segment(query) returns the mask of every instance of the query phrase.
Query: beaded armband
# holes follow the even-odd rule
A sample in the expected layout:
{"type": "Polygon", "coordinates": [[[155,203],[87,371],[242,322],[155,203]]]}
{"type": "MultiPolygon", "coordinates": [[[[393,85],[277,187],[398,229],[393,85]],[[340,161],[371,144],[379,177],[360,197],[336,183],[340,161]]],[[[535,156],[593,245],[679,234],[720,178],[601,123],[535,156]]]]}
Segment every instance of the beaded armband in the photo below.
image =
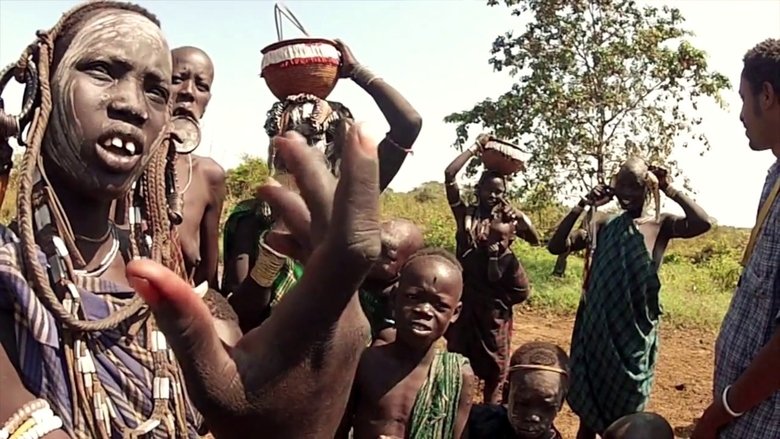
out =
{"type": "Polygon", "coordinates": [[[413,150],[411,148],[407,148],[402,146],[398,143],[388,134],[385,138],[389,144],[395,148],[400,150],[407,154],[411,155],[413,154],[413,150]]]}
{"type": "Polygon", "coordinates": [[[359,83],[365,84],[367,86],[377,79],[381,79],[369,69],[362,65],[358,65],[354,67],[354,68],[350,76],[354,80],[359,83]]]}
{"type": "Polygon", "coordinates": [[[49,405],[45,400],[37,399],[26,404],[16,412],[8,419],[0,430],[0,439],[38,439],[43,437],[47,434],[62,427],[62,420],[54,414],[49,405]]]}
{"type": "Polygon", "coordinates": [[[270,287],[278,274],[284,265],[287,259],[284,255],[274,250],[265,243],[265,234],[260,239],[257,259],[250,273],[250,277],[259,285],[266,288],[270,287]]]}

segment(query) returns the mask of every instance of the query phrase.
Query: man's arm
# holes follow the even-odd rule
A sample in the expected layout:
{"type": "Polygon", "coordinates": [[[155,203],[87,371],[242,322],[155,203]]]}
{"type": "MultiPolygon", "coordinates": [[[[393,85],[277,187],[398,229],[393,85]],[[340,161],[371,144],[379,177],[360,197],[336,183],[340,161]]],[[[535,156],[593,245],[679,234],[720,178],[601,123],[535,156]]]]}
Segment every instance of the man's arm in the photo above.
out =
{"type": "Polygon", "coordinates": [[[685,216],[681,217],[669,214],[665,214],[662,219],[661,230],[664,235],[667,239],[680,238],[692,238],[705,233],[711,229],[711,222],[707,213],[696,203],[680,191],[668,185],[664,192],[683,209],[685,216]]]}
{"type": "Polygon", "coordinates": [[[226,178],[224,170],[214,160],[201,158],[201,166],[203,166],[203,176],[209,184],[211,201],[207,206],[200,224],[201,254],[202,259],[195,272],[194,280],[196,285],[206,281],[212,289],[219,290],[218,276],[220,221],[223,205],[226,194],[226,178]]]}
{"type": "MultiPolygon", "coordinates": [[[[777,326],[771,339],[756,355],[748,367],[732,385],[729,389],[727,395],[727,402],[731,410],[736,413],[743,413],[748,412],[767,399],[780,389],[780,376],[777,372],[780,368],[780,325],[777,326]]],[[[695,439],[715,437],[717,431],[735,419],[727,412],[723,404],[723,395],[715,395],[714,400],[706,410],[697,425],[691,437],[695,439]]],[[[780,314],[778,314],[776,322],[780,323],[780,314]]]]}
{"type": "Polygon", "coordinates": [[[531,292],[531,285],[527,275],[523,267],[517,259],[514,254],[511,254],[509,260],[509,269],[512,273],[511,287],[509,290],[509,303],[513,306],[522,303],[527,300],[531,292]]]}
{"type": "Polygon", "coordinates": [[[390,129],[386,136],[380,143],[378,147],[378,154],[380,166],[380,190],[383,191],[391,182],[400,169],[420,133],[422,125],[422,119],[420,115],[415,109],[396,89],[361,65],[357,65],[352,73],[352,80],[372,97],[388,122],[390,129]]]}
{"type": "Polygon", "coordinates": [[[530,244],[534,246],[540,245],[540,236],[529,217],[524,212],[517,211],[517,215],[516,236],[526,241],[530,244]]]}
{"type": "Polygon", "coordinates": [[[256,239],[256,228],[255,219],[251,217],[245,217],[237,220],[234,233],[230,245],[230,253],[228,253],[227,242],[224,252],[225,285],[222,285],[223,294],[235,293],[243,281],[248,277],[250,269],[251,258],[254,248],[257,244],[256,239]]]}
{"type": "Polygon", "coordinates": [[[268,318],[270,305],[273,298],[273,282],[281,267],[280,260],[285,251],[271,251],[275,248],[281,250],[279,242],[273,240],[280,236],[272,231],[264,235],[261,243],[252,241],[254,246],[259,246],[257,259],[247,275],[230,298],[231,305],[235,308],[238,315],[241,328],[244,333],[260,325],[268,318]]]}
{"type": "MultiPolygon", "coordinates": [[[[771,339],[756,355],[748,368],[731,387],[728,393],[728,402],[732,409],[738,413],[749,411],[771,396],[780,389],[780,350],[780,325],[777,326],[771,339]]],[[[780,313],[776,319],[780,324],[780,313]]]]}
{"type": "Polygon", "coordinates": [[[465,364],[462,368],[462,384],[456,417],[453,437],[461,439],[467,438],[467,424],[472,404],[472,397],[475,386],[475,377],[472,369],[469,364],[465,364]]]}
{"type": "Polygon", "coordinates": [[[456,227],[459,232],[463,231],[463,222],[466,212],[466,207],[461,195],[459,187],[456,180],[457,175],[470,159],[476,155],[478,151],[478,145],[476,144],[465,150],[454,159],[445,169],[444,174],[445,188],[447,199],[456,222],[456,227]]]}
{"type": "Polygon", "coordinates": [[[577,233],[571,234],[572,229],[584,210],[585,204],[584,200],[578,204],[562,219],[553,235],[547,244],[548,250],[551,254],[556,255],[581,250],[587,247],[587,232],[577,233]]]}

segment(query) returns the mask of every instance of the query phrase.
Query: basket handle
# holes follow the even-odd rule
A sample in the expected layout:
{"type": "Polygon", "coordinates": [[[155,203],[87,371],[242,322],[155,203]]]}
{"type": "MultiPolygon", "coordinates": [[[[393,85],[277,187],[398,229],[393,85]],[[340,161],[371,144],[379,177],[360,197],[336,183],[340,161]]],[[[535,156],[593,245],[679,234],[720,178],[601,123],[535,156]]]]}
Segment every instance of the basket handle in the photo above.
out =
{"type": "Polygon", "coordinates": [[[303,26],[290,10],[284,4],[280,3],[276,3],[274,7],[274,12],[277,35],[279,41],[283,41],[282,21],[282,17],[287,18],[289,22],[293,24],[300,31],[307,37],[309,37],[308,33],[303,26]]]}

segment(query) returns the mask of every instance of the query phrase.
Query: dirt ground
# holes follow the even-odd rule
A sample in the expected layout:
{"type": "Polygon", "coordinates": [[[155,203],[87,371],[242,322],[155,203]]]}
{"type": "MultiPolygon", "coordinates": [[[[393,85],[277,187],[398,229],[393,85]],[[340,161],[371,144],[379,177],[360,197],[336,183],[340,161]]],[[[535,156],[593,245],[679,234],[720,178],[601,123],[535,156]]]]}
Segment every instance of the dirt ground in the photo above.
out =
{"type": "MultiPolygon", "coordinates": [[[[713,356],[715,333],[698,330],[666,328],[662,323],[659,361],[656,367],[657,376],[648,410],[656,412],[665,417],[672,425],[678,438],[689,438],[693,422],[701,413],[711,399],[713,356]]],[[[555,343],[568,351],[573,323],[573,318],[522,313],[516,316],[512,341],[513,350],[525,342],[536,341],[547,341],[555,343]]],[[[555,421],[564,438],[575,438],[578,422],[567,406],[555,421]]]]}

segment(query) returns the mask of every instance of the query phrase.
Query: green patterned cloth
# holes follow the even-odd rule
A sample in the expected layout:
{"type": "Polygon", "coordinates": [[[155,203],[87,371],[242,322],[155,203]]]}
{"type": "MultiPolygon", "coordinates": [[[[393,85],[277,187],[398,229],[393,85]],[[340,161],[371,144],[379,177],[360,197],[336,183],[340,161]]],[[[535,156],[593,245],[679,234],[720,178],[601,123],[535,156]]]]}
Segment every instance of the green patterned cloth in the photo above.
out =
{"type": "Polygon", "coordinates": [[[431,439],[450,439],[454,437],[454,431],[462,387],[462,369],[469,361],[460,354],[443,351],[438,351],[434,358],[427,379],[417,394],[410,418],[410,438],[431,439]]]}
{"type": "Polygon", "coordinates": [[[303,265],[300,263],[288,257],[287,257],[284,264],[278,273],[271,286],[272,292],[270,306],[272,309],[286,293],[290,291],[297,282],[302,277],[303,271],[303,265]]]}
{"type": "Polygon", "coordinates": [[[593,257],[588,287],[580,302],[572,335],[571,352],[571,384],[568,401],[571,408],[588,428],[601,433],[613,422],[623,416],[644,410],[652,388],[658,347],[658,327],[661,311],[659,300],[660,282],[656,270],[645,245],[644,238],[628,215],[623,213],[603,226],[598,234],[598,244],[593,257]]]}

